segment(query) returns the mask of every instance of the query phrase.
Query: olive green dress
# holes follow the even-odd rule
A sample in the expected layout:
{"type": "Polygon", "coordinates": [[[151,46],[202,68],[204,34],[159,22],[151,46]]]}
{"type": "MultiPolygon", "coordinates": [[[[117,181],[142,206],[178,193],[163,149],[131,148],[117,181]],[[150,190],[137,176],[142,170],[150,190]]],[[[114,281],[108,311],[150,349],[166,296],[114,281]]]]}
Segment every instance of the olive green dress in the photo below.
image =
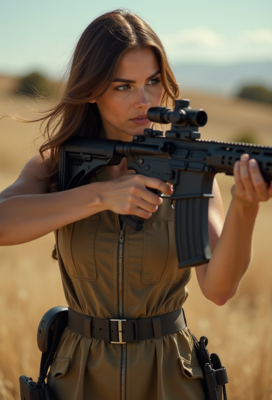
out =
{"type": "MultiPolygon", "coordinates": [[[[181,308],[188,295],[186,287],[191,275],[190,268],[178,269],[175,246],[174,227],[174,211],[171,207],[169,199],[164,199],[163,203],[150,219],[145,221],[143,230],[137,231],[126,225],[121,229],[118,215],[110,211],[105,211],[61,228],[56,233],[59,265],[68,306],[76,312],[99,318],[125,318],[132,319],[156,316],[174,311],[181,308]]],[[[202,383],[203,375],[197,360],[192,338],[188,329],[156,339],[151,339],[125,344],[112,344],[96,338],[86,338],[65,328],[47,379],[57,400],[203,400],[202,383]]],[[[93,180],[104,181],[111,179],[105,167],[97,173],[93,180]]]]}

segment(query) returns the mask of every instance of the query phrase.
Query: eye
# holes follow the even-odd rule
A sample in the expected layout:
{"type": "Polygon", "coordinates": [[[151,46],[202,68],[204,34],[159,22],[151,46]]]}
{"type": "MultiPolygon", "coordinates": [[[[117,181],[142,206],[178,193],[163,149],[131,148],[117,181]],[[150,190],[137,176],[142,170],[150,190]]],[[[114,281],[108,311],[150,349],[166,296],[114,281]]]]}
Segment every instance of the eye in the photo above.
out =
{"type": "Polygon", "coordinates": [[[149,85],[154,85],[160,82],[161,81],[160,78],[156,77],[154,78],[153,78],[146,83],[149,85]]]}
{"type": "Polygon", "coordinates": [[[129,89],[130,87],[130,85],[129,84],[126,84],[119,86],[115,88],[116,90],[121,91],[125,91],[129,89]]]}

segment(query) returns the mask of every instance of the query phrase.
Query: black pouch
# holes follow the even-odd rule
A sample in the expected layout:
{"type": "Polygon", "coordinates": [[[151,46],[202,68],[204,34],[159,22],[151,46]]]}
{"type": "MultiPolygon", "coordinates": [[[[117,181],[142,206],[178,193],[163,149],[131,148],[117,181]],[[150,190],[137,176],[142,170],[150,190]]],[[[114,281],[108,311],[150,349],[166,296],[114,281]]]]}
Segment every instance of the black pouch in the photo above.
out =
{"type": "Polygon", "coordinates": [[[30,377],[23,375],[19,377],[21,400],[55,400],[53,393],[48,385],[45,381],[48,369],[51,364],[61,336],[67,324],[68,311],[67,307],[57,306],[47,311],[42,318],[39,324],[37,335],[37,344],[42,353],[40,367],[40,375],[36,384],[30,377]]]}
{"type": "Polygon", "coordinates": [[[20,379],[20,386],[21,400],[54,400],[54,397],[52,392],[49,387],[44,381],[40,382],[37,383],[32,380],[32,378],[25,376],[20,376],[19,381],[20,379]]]}
{"type": "Polygon", "coordinates": [[[201,337],[199,341],[192,335],[194,341],[197,357],[200,365],[203,371],[203,383],[205,395],[206,400],[220,400],[223,398],[227,400],[227,395],[225,386],[228,382],[228,378],[227,374],[226,369],[221,363],[219,356],[215,352],[210,355],[207,349],[208,339],[204,336],[201,337]]]}

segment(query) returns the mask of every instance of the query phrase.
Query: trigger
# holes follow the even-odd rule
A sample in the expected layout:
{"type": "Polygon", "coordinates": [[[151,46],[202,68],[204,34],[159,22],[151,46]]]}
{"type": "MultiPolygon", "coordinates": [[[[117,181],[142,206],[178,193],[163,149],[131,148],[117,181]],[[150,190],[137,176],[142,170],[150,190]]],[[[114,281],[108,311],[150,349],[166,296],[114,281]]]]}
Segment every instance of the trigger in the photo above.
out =
{"type": "Polygon", "coordinates": [[[147,188],[150,190],[150,191],[160,197],[164,196],[163,195],[162,192],[156,189],[147,188]]]}

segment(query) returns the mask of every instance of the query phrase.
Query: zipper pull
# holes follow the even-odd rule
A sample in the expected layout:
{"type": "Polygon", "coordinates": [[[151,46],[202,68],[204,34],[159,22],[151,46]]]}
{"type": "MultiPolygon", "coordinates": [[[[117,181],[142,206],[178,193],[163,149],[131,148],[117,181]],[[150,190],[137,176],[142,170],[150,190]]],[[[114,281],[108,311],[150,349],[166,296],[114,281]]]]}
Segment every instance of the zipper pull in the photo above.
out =
{"type": "Polygon", "coordinates": [[[120,244],[124,243],[124,231],[122,228],[119,233],[119,243],[122,243],[120,244]]]}

